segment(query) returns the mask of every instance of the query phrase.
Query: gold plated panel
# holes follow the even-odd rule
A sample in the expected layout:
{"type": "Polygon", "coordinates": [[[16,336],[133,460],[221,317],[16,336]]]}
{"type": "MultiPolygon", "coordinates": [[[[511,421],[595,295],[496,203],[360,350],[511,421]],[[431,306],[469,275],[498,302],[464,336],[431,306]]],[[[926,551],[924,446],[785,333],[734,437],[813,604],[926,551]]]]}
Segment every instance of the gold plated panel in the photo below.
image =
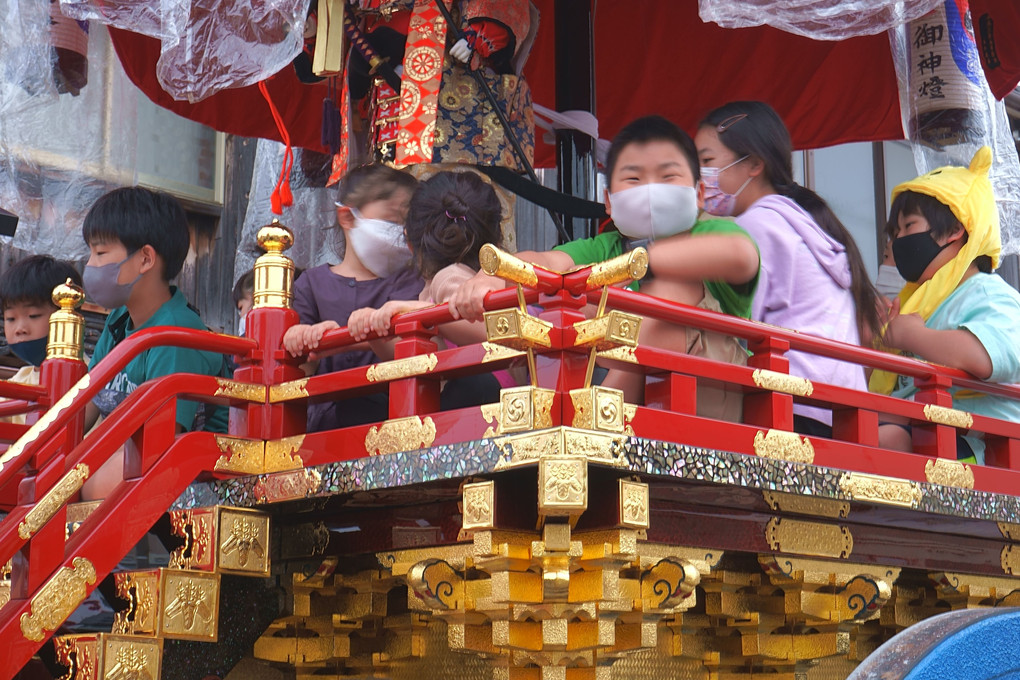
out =
{"type": "Polygon", "coordinates": [[[928,460],[925,465],[926,480],[930,483],[967,489],[973,489],[975,481],[973,472],[969,466],[957,461],[938,458],[928,460]]]}
{"type": "Polygon", "coordinates": [[[217,567],[220,572],[259,576],[268,576],[270,572],[269,544],[270,536],[270,517],[265,513],[251,509],[222,507],[218,507],[218,548],[217,567]]]}
{"type": "Polygon", "coordinates": [[[842,475],[839,482],[840,490],[854,500],[871,502],[897,506],[914,508],[918,506],[923,497],[923,493],[919,484],[910,481],[860,473],[848,473],[842,475]]]}
{"type": "Polygon", "coordinates": [[[626,463],[623,454],[624,435],[609,434],[563,427],[535,432],[530,432],[497,438],[496,442],[503,454],[495,469],[501,469],[534,463],[545,458],[580,457],[618,467],[624,467],[626,463]]]}
{"type": "Polygon", "coordinates": [[[374,364],[367,369],[366,378],[371,382],[377,382],[388,381],[422,375],[432,372],[438,364],[437,354],[429,354],[403,358],[374,364]]]}
{"type": "Polygon", "coordinates": [[[183,539],[185,544],[177,548],[170,554],[169,567],[179,569],[195,569],[212,572],[216,566],[215,540],[216,524],[215,508],[196,508],[188,510],[172,510],[169,514],[172,534],[183,539]]]}
{"type": "Polygon", "coordinates": [[[633,347],[621,346],[599,352],[597,356],[622,361],[629,363],[638,363],[635,353],[635,348],[633,347]]]}
{"type": "Polygon", "coordinates": [[[594,347],[599,351],[604,351],[621,346],[635,347],[638,342],[642,317],[617,310],[611,310],[606,315],[574,323],[574,327],[576,334],[574,346],[594,347]]]}
{"type": "Polygon", "coordinates": [[[588,508],[588,486],[587,461],[582,458],[557,458],[555,459],[544,459],[539,462],[539,512],[544,515],[578,515],[588,508]]]}
{"type": "Polygon", "coordinates": [[[814,464],[814,450],[809,438],[801,438],[798,434],[781,430],[771,429],[766,432],[758,431],[755,435],[753,442],[754,452],[760,457],[791,462],[814,464]]]}
{"type": "Polygon", "coordinates": [[[500,412],[496,434],[504,434],[548,428],[552,426],[551,414],[555,392],[549,389],[527,386],[523,387],[504,388],[500,390],[500,412]]]}
{"type": "Polygon", "coordinates": [[[404,418],[388,420],[378,426],[372,426],[367,433],[365,440],[365,450],[368,455],[382,455],[430,447],[436,438],[436,429],[434,421],[429,416],[423,419],[418,416],[404,418]]]}
{"type": "Polygon", "coordinates": [[[89,467],[83,464],[78,464],[61,478],[26,515],[24,520],[19,524],[18,534],[21,539],[28,540],[46,524],[68,501],[82,486],[84,482],[89,476],[89,467]]]}
{"type": "Polygon", "coordinates": [[[264,472],[265,462],[265,442],[261,440],[248,439],[216,434],[215,439],[217,446],[223,454],[219,458],[214,465],[214,470],[239,474],[259,474],[264,472]]]}
{"type": "Polygon", "coordinates": [[[572,426],[576,428],[598,430],[619,433],[623,433],[625,426],[624,418],[625,412],[624,396],[622,390],[600,387],[590,387],[571,390],[570,396],[573,403],[574,411],[572,426]]]}
{"type": "Polygon", "coordinates": [[[609,260],[592,265],[587,282],[587,287],[592,288],[605,286],[632,280],[638,280],[644,277],[647,272],[648,262],[648,254],[646,249],[641,246],[631,251],[613,258],[609,260]]]}
{"type": "Polygon", "coordinates": [[[306,387],[309,378],[302,378],[286,382],[269,386],[269,390],[268,399],[269,403],[279,403],[293,400],[309,396],[306,387]]]}
{"type": "Polygon", "coordinates": [[[97,644],[99,651],[99,679],[104,680],[156,680],[161,677],[161,662],[163,641],[159,639],[148,639],[128,636],[100,635],[97,644]]]}
{"type": "Polygon", "coordinates": [[[826,524],[774,517],[770,519],[765,528],[765,539],[772,550],[783,552],[844,559],[849,557],[853,549],[853,537],[848,527],[830,524],[826,524]]]}
{"type": "Polygon", "coordinates": [[[247,383],[221,378],[217,378],[217,389],[213,396],[226,396],[233,399],[241,400],[256,403],[264,403],[266,400],[267,390],[267,386],[251,383],[247,383]]]}
{"type": "Polygon", "coordinates": [[[626,528],[641,530],[647,530],[650,525],[649,487],[645,483],[623,479],[619,479],[619,523],[626,528]]]}
{"type": "Polygon", "coordinates": [[[506,346],[518,350],[525,350],[530,348],[551,346],[550,334],[552,324],[529,314],[517,308],[511,308],[484,312],[484,319],[488,341],[506,346]]]}
{"type": "Polygon", "coordinates": [[[25,638],[37,642],[42,641],[45,637],[45,631],[54,631],[77,608],[87,595],[87,586],[95,583],[97,575],[93,564],[87,558],[75,557],[72,562],[72,567],[61,567],[39,590],[31,600],[29,612],[22,614],[19,625],[25,638]]]}
{"type": "Polygon", "coordinates": [[[525,352],[520,350],[516,350],[502,345],[486,341],[481,344],[484,350],[484,355],[481,362],[486,363],[502,359],[524,356],[525,352]]]}
{"type": "Polygon", "coordinates": [[[145,635],[152,636],[156,635],[159,610],[159,601],[160,573],[158,569],[144,571],[118,572],[113,575],[118,598],[129,601],[129,605],[126,609],[115,612],[112,632],[119,635],[145,635]]]}
{"type": "Polygon", "coordinates": [[[844,518],[848,516],[850,511],[850,504],[844,501],[773,491],[763,491],[763,499],[774,511],[787,512],[833,518],[844,518]]]}
{"type": "Polygon", "coordinates": [[[495,481],[489,481],[465,484],[463,488],[463,503],[462,507],[463,521],[463,529],[468,531],[493,528],[495,520],[495,481]]]}
{"type": "Polygon", "coordinates": [[[1003,572],[1008,575],[1016,576],[1020,576],[1020,546],[1011,544],[1003,545],[1000,557],[1000,561],[1003,572]]]}
{"type": "Polygon", "coordinates": [[[159,634],[169,639],[216,642],[218,634],[220,574],[188,570],[162,569],[160,590],[162,594],[162,608],[160,617],[159,634]]]}
{"type": "Polygon", "coordinates": [[[931,422],[967,429],[973,427],[973,418],[971,414],[965,411],[930,404],[926,404],[923,409],[924,416],[931,422]]]}
{"type": "Polygon", "coordinates": [[[799,396],[810,396],[813,392],[813,385],[808,379],[765,369],[755,369],[752,374],[752,381],[759,387],[773,391],[799,396]]]}
{"type": "Polygon", "coordinates": [[[69,669],[67,674],[61,677],[60,680],[96,680],[98,655],[97,648],[97,634],[87,634],[64,635],[52,637],[56,663],[69,669]]]}
{"type": "Polygon", "coordinates": [[[298,454],[303,444],[305,435],[301,434],[294,436],[265,441],[265,448],[263,472],[270,473],[301,469],[304,465],[303,460],[298,454]]]}

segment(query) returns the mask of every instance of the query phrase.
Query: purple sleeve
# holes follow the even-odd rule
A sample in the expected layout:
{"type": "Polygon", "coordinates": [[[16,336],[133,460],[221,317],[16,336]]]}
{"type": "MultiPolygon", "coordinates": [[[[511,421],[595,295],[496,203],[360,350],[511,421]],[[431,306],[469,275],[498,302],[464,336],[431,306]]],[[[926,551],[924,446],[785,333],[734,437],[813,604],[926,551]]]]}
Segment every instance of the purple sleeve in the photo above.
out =
{"type": "Polygon", "coordinates": [[[391,279],[392,283],[387,292],[388,299],[393,300],[417,300],[424,286],[424,281],[415,269],[411,268],[407,268],[401,272],[392,276],[391,279]]]}
{"type": "Polygon", "coordinates": [[[760,278],[752,305],[752,320],[768,321],[771,311],[788,307],[791,299],[793,277],[795,264],[790,239],[796,237],[791,227],[775,211],[767,209],[752,209],[737,218],[736,222],[750,234],[758,246],[760,257],[760,278]]]}
{"type": "Polygon", "coordinates": [[[293,292],[294,292],[293,309],[299,313],[300,323],[310,325],[320,322],[318,307],[315,300],[311,279],[314,269],[310,269],[302,273],[295,282],[293,292]]]}

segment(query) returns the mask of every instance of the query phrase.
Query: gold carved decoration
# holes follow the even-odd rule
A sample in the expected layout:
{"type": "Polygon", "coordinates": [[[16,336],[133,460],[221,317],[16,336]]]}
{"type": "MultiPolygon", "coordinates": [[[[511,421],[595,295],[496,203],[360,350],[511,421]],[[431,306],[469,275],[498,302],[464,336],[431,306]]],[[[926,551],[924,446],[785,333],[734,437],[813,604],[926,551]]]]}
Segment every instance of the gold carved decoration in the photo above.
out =
{"type": "Polygon", "coordinates": [[[428,559],[414,565],[407,573],[407,580],[410,590],[430,608],[436,610],[453,610],[463,605],[465,597],[463,577],[448,563],[440,559],[428,559]]]}
{"type": "Polygon", "coordinates": [[[410,451],[428,447],[432,445],[436,436],[436,429],[434,421],[429,416],[423,419],[417,416],[388,420],[378,426],[372,426],[367,433],[365,440],[365,450],[370,455],[383,455],[397,452],[410,451]]]}
{"type": "Polygon", "coordinates": [[[597,430],[621,433],[625,430],[625,408],[623,392],[616,389],[600,387],[590,387],[571,390],[570,396],[573,403],[574,411],[572,426],[576,428],[597,430]]]}
{"type": "Polygon", "coordinates": [[[539,461],[539,483],[538,505],[540,514],[548,516],[568,516],[579,515],[587,509],[588,501],[588,485],[587,460],[580,458],[553,458],[539,461]]]}
{"type": "Polygon", "coordinates": [[[160,590],[163,602],[159,630],[161,635],[167,638],[215,642],[218,636],[219,600],[220,578],[219,574],[196,571],[182,571],[164,568],[161,572],[161,581],[160,590]]]}
{"type": "Polygon", "coordinates": [[[172,535],[184,539],[184,544],[173,551],[170,556],[169,563],[170,568],[212,571],[216,568],[214,547],[216,530],[215,508],[195,508],[186,510],[173,510],[169,512],[172,535]]]}
{"type": "Polygon", "coordinates": [[[998,577],[947,572],[932,572],[927,575],[936,586],[941,596],[947,599],[955,599],[961,597],[967,598],[968,604],[980,606],[990,600],[994,601],[997,606],[1015,606],[1020,599],[1020,581],[1014,578],[998,577]],[[1008,597],[1013,601],[1003,602],[1008,597]]]}
{"type": "Polygon", "coordinates": [[[57,663],[69,669],[68,673],[62,676],[61,680],[92,680],[96,677],[98,656],[96,635],[68,635],[56,636],[52,637],[55,659],[57,663]]]}
{"type": "Polygon", "coordinates": [[[309,378],[303,378],[269,386],[268,400],[270,404],[294,400],[309,396],[306,387],[309,378]]]}
{"type": "Polygon", "coordinates": [[[810,396],[813,392],[813,385],[808,379],[766,369],[755,369],[752,374],[752,381],[759,387],[773,391],[799,396],[810,396]]]}
{"type": "Polygon", "coordinates": [[[534,287],[538,284],[538,278],[533,265],[499,249],[491,244],[484,244],[479,252],[479,266],[486,274],[504,279],[522,285],[534,287]]]}
{"type": "Polygon", "coordinates": [[[997,522],[997,525],[1003,537],[1008,540],[1020,541],[1020,524],[1016,524],[1004,522],[997,522]]]}
{"type": "Polygon", "coordinates": [[[484,319],[488,342],[500,344],[516,350],[525,350],[536,347],[551,347],[550,332],[552,328],[551,323],[533,316],[518,308],[512,308],[484,312],[484,319]]]}
{"type": "Polygon", "coordinates": [[[844,562],[832,562],[781,555],[759,555],[758,560],[770,583],[782,587],[787,597],[799,599],[799,607],[794,608],[795,618],[809,624],[840,624],[878,619],[882,607],[892,598],[892,587],[900,574],[901,568],[881,565],[844,562]]]}
{"type": "Polygon", "coordinates": [[[101,635],[98,641],[99,649],[99,680],[139,680],[144,679],[155,680],[159,678],[161,672],[162,640],[127,636],[101,635]]]}
{"type": "Polygon", "coordinates": [[[255,261],[254,273],[253,308],[291,308],[293,297],[294,264],[291,259],[282,253],[293,244],[294,237],[292,231],[274,218],[270,224],[261,228],[257,235],[257,242],[266,252],[255,261]]]}
{"type": "Polygon", "coordinates": [[[214,396],[226,396],[233,399],[241,400],[256,403],[262,403],[266,402],[267,386],[258,384],[241,382],[233,380],[221,378],[216,378],[218,386],[214,396]]]}
{"type": "Polygon", "coordinates": [[[605,351],[620,346],[635,347],[638,342],[642,317],[612,309],[608,314],[577,322],[573,326],[576,333],[574,345],[579,346],[593,347],[599,351],[605,351]]]}
{"type": "Polygon", "coordinates": [[[89,476],[89,468],[83,464],[78,464],[61,478],[26,515],[24,520],[19,524],[18,531],[19,537],[24,540],[30,539],[32,535],[40,530],[67,502],[82,486],[84,482],[89,476]]]}
{"type": "Polygon", "coordinates": [[[265,442],[261,440],[255,440],[216,434],[215,439],[216,443],[222,454],[214,465],[214,470],[241,474],[259,474],[265,471],[265,442]]]}
{"type": "Polygon", "coordinates": [[[763,499],[774,511],[787,512],[833,518],[844,518],[848,516],[850,511],[850,504],[844,501],[773,491],[763,491],[763,499]]]}
{"type": "Polygon", "coordinates": [[[641,595],[644,611],[665,610],[672,610],[683,605],[689,607],[694,605],[694,592],[701,579],[701,575],[696,566],[686,560],[672,557],[663,559],[641,573],[641,595]]]}
{"type": "MultiPolygon", "coordinates": [[[[552,426],[551,414],[555,391],[537,387],[527,386],[500,389],[500,408],[496,430],[491,434],[504,434],[548,428],[552,426]]],[[[487,413],[483,408],[483,417],[487,413]]]]}
{"type": "Polygon", "coordinates": [[[814,463],[814,450],[809,438],[802,438],[796,433],[781,430],[771,429],[766,433],[761,431],[756,432],[753,442],[754,452],[760,457],[791,462],[810,464],[814,463]]]}
{"type": "Polygon", "coordinates": [[[1009,544],[1003,546],[1000,556],[1000,562],[1003,572],[1008,575],[1016,576],[1020,576],[1020,546],[1009,544]]]}
{"type": "Polygon", "coordinates": [[[322,477],[319,471],[313,468],[296,470],[265,475],[258,478],[255,484],[254,495],[261,503],[271,503],[304,498],[313,495],[319,491],[322,485],[322,477]]]}
{"type": "Polygon", "coordinates": [[[13,444],[0,456],[0,471],[2,471],[7,463],[19,456],[27,446],[36,440],[44,430],[48,428],[64,410],[68,408],[75,397],[90,385],[90,374],[86,374],[59,399],[13,444]]]}
{"type": "Polygon", "coordinates": [[[973,416],[968,412],[950,408],[930,404],[926,404],[923,409],[924,416],[931,422],[966,429],[972,428],[973,423],[973,416]]]}
{"type": "Polygon", "coordinates": [[[263,471],[267,473],[278,472],[300,469],[304,467],[303,459],[297,453],[302,447],[305,435],[301,434],[294,436],[265,441],[264,464],[263,471]]]}
{"type": "Polygon", "coordinates": [[[29,612],[21,615],[20,626],[25,639],[40,643],[46,636],[44,631],[54,631],[77,608],[87,595],[87,586],[95,583],[97,575],[94,565],[87,558],[75,557],[72,562],[72,567],[61,567],[39,590],[31,600],[29,612]]]}
{"type": "Polygon", "coordinates": [[[61,358],[81,361],[83,336],[85,321],[81,314],[76,311],[81,305],[85,297],[84,290],[69,279],[53,288],[51,298],[58,309],[50,315],[46,351],[46,359],[61,358]]]}
{"type": "Polygon", "coordinates": [[[648,262],[648,254],[646,249],[641,246],[631,251],[613,258],[609,260],[592,265],[586,284],[588,288],[594,288],[611,285],[631,280],[638,280],[644,277],[647,272],[648,262]]]}
{"type": "Polygon", "coordinates": [[[967,489],[973,489],[975,484],[974,473],[969,466],[954,460],[940,459],[929,459],[925,465],[926,480],[930,483],[967,489]]]}
{"type": "Polygon", "coordinates": [[[623,456],[624,435],[602,433],[565,427],[559,427],[538,432],[532,432],[497,438],[496,443],[502,452],[501,458],[495,469],[502,469],[536,462],[543,459],[564,457],[581,458],[617,467],[626,467],[626,461],[623,456]]]}
{"type": "Polygon", "coordinates": [[[628,529],[647,530],[650,525],[649,487],[645,483],[623,479],[619,479],[619,523],[628,529]]]}
{"type": "Polygon", "coordinates": [[[916,508],[923,498],[923,493],[919,484],[911,481],[861,473],[846,472],[842,475],[839,482],[840,490],[853,500],[864,501],[903,507],[916,508]]]}
{"type": "Polygon", "coordinates": [[[614,348],[602,351],[598,353],[599,357],[627,362],[628,363],[638,363],[635,353],[635,347],[620,346],[614,348]]]}
{"type": "Polygon", "coordinates": [[[502,359],[524,356],[525,352],[517,350],[498,344],[486,341],[481,344],[484,350],[484,355],[481,362],[486,363],[502,359]]]}
{"type": "Polygon", "coordinates": [[[495,482],[489,481],[465,484],[463,488],[463,529],[467,531],[482,529],[490,529],[494,527],[495,517],[495,482]]]}
{"type": "Polygon", "coordinates": [[[115,587],[118,598],[128,601],[129,605],[126,609],[115,612],[114,616],[113,633],[120,635],[155,635],[157,626],[160,578],[160,571],[156,570],[118,572],[114,574],[115,587]]]}
{"type": "Polygon", "coordinates": [[[366,373],[367,381],[376,382],[388,381],[426,374],[432,372],[438,364],[437,354],[431,354],[415,356],[383,362],[370,366],[366,373]]]}
{"type": "Polygon", "coordinates": [[[255,510],[240,508],[218,507],[218,546],[217,569],[225,573],[237,573],[247,575],[268,576],[270,572],[269,548],[270,524],[269,515],[255,510]]]}
{"type": "Polygon", "coordinates": [[[849,528],[844,526],[773,517],[768,522],[765,529],[765,537],[770,549],[781,552],[845,559],[849,557],[853,548],[853,539],[849,528]]]}

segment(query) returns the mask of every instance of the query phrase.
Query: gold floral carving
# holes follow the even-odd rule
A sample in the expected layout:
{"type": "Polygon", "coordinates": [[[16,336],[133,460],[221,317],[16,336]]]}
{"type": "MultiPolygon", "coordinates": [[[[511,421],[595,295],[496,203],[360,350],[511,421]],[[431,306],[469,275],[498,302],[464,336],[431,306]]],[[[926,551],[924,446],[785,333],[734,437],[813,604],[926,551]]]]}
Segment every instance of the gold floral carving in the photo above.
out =
{"type": "Polygon", "coordinates": [[[752,374],[752,381],[759,387],[773,391],[799,396],[810,396],[813,392],[813,385],[808,379],[765,369],[755,369],[752,374]]]}
{"type": "Polygon", "coordinates": [[[262,503],[272,503],[305,498],[318,492],[322,485],[322,477],[320,472],[313,468],[305,468],[305,469],[269,474],[260,477],[256,482],[254,492],[255,497],[262,503]]]}
{"type": "Polygon", "coordinates": [[[649,528],[649,487],[645,483],[622,479],[619,482],[620,524],[628,528],[641,530],[649,528]]]}
{"type": "Polygon", "coordinates": [[[93,636],[83,635],[70,635],[52,637],[55,658],[57,663],[69,669],[68,673],[61,678],[61,680],[89,680],[96,678],[97,662],[97,649],[96,640],[93,636]]]}
{"type": "Polygon", "coordinates": [[[294,400],[309,396],[306,387],[309,378],[303,378],[269,386],[269,390],[268,399],[269,403],[277,403],[294,400]]]}
{"type": "Polygon", "coordinates": [[[102,680],[133,680],[148,679],[155,680],[161,676],[162,639],[149,639],[127,636],[101,635],[98,642],[101,646],[98,677],[102,680]]]}
{"type": "Polygon", "coordinates": [[[959,410],[930,404],[926,404],[923,409],[924,416],[931,422],[966,429],[972,428],[973,420],[972,414],[959,410]]]}
{"type": "Polygon", "coordinates": [[[89,468],[83,464],[78,464],[61,478],[26,515],[24,520],[19,524],[18,533],[19,537],[24,540],[30,539],[32,535],[40,530],[67,502],[82,486],[84,482],[89,476],[89,468]]]}
{"type": "Polygon", "coordinates": [[[264,465],[263,472],[270,473],[300,469],[304,467],[303,460],[298,454],[302,447],[305,435],[301,434],[294,436],[272,440],[267,440],[265,444],[264,465]]]}
{"type": "Polygon", "coordinates": [[[218,522],[218,551],[217,566],[218,570],[229,573],[268,576],[270,570],[269,551],[270,519],[268,515],[258,511],[239,508],[220,507],[218,522]]]}
{"type": "Polygon", "coordinates": [[[588,491],[587,460],[579,458],[554,458],[541,460],[539,464],[539,512],[545,515],[577,515],[587,509],[588,491]]]}
{"type": "Polygon", "coordinates": [[[848,516],[850,511],[850,504],[844,501],[772,491],[763,491],[763,498],[770,508],[777,511],[813,515],[832,518],[844,518],[848,516]]]}
{"type": "Polygon", "coordinates": [[[648,262],[647,249],[640,247],[629,252],[606,261],[594,264],[591,268],[586,284],[588,288],[595,288],[643,278],[647,272],[648,262]]]}
{"type": "Polygon", "coordinates": [[[853,537],[848,527],[831,524],[826,524],[772,517],[765,527],[765,540],[773,551],[845,559],[849,557],[853,548],[853,537]]]}
{"type": "Polygon", "coordinates": [[[20,626],[25,639],[40,643],[46,636],[44,631],[54,631],[77,608],[87,595],[87,586],[95,583],[97,575],[94,565],[87,558],[75,557],[72,562],[72,567],[61,567],[39,590],[31,600],[29,612],[21,615],[20,626]]]}
{"type": "Polygon", "coordinates": [[[975,484],[974,473],[969,466],[954,460],[949,460],[941,459],[929,459],[925,465],[926,480],[930,483],[967,489],[973,489],[975,484]]]}
{"type": "Polygon", "coordinates": [[[623,467],[627,464],[622,454],[623,435],[613,435],[565,427],[559,427],[552,430],[524,433],[497,439],[496,444],[504,454],[495,469],[502,469],[535,462],[545,458],[578,457],[618,467],[623,467]]]}
{"type": "Polygon", "coordinates": [[[641,595],[644,611],[655,610],[671,610],[679,608],[687,608],[694,604],[693,598],[695,589],[700,582],[701,575],[696,566],[681,558],[668,557],[659,561],[641,573],[641,595]]]}
{"type": "Polygon", "coordinates": [[[495,511],[495,482],[489,481],[465,484],[463,490],[463,528],[468,531],[472,530],[493,528],[495,511]]]}
{"type": "Polygon", "coordinates": [[[409,588],[413,594],[423,601],[430,608],[436,610],[455,610],[464,603],[464,579],[447,561],[433,558],[416,563],[407,572],[407,580],[409,588]]]}
{"type": "Polygon", "coordinates": [[[218,386],[214,396],[226,396],[230,398],[247,401],[255,403],[264,403],[266,399],[267,389],[265,385],[241,382],[228,379],[216,378],[218,386]]]}
{"type": "Polygon", "coordinates": [[[760,457],[791,462],[810,464],[814,463],[814,450],[809,438],[802,438],[795,433],[780,430],[770,429],[767,433],[760,431],[756,433],[753,442],[754,452],[760,457]]]}
{"type": "Polygon", "coordinates": [[[484,244],[480,250],[479,255],[480,268],[488,274],[526,286],[535,287],[539,281],[533,265],[505,252],[490,244],[484,244]]]}
{"type": "Polygon", "coordinates": [[[367,381],[376,382],[388,381],[426,374],[432,372],[438,364],[437,354],[431,354],[415,356],[383,362],[370,366],[366,373],[367,381]]]}
{"type": "Polygon", "coordinates": [[[436,438],[436,429],[434,421],[429,416],[423,419],[418,416],[411,417],[389,420],[378,426],[372,426],[367,433],[365,440],[365,450],[370,455],[382,455],[430,447],[436,438]]]}
{"type": "Polygon", "coordinates": [[[923,498],[923,493],[918,483],[905,480],[865,474],[848,472],[843,474],[840,479],[839,484],[841,491],[853,500],[872,502],[903,507],[917,508],[923,498]]]}
{"type": "Polygon", "coordinates": [[[215,518],[212,508],[197,508],[186,510],[175,510],[170,512],[171,533],[185,540],[184,544],[174,550],[170,555],[169,566],[173,568],[186,569],[197,569],[211,571],[215,569],[215,555],[212,549],[215,541],[215,518]]]}
{"type": "Polygon", "coordinates": [[[156,631],[156,622],[158,611],[158,597],[160,576],[158,570],[147,570],[149,571],[119,572],[114,574],[115,585],[118,598],[128,601],[129,605],[126,609],[115,612],[114,616],[113,633],[124,635],[154,635],[156,631]]]}
{"type": "Polygon", "coordinates": [[[481,363],[486,363],[502,359],[524,356],[525,352],[507,347],[506,346],[486,341],[481,344],[485,352],[481,363]]]}
{"type": "Polygon", "coordinates": [[[621,346],[602,351],[597,354],[600,357],[622,361],[629,363],[638,363],[635,352],[635,347],[624,346],[621,346]]]}
{"type": "Polygon", "coordinates": [[[216,462],[214,466],[214,470],[241,474],[259,474],[265,471],[265,442],[261,440],[246,439],[224,435],[216,435],[215,440],[218,447],[223,453],[216,462]]]}
{"type": "Polygon", "coordinates": [[[49,409],[13,444],[0,456],[0,472],[7,463],[20,455],[28,445],[35,441],[43,431],[49,427],[64,410],[68,408],[75,397],[82,391],[88,388],[91,379],[89,374],[85,374],[49,409]]]}
{"type": "Polygon", "coordinates": [[[164,568],[161,573],[162,579],[160,591],[165,604],[161,613],[160,624],[160,634],[167,638],[201,641],[216,641],[217,635],[220,578],[218,574],[195,571],[181,571],[164,568]]]}

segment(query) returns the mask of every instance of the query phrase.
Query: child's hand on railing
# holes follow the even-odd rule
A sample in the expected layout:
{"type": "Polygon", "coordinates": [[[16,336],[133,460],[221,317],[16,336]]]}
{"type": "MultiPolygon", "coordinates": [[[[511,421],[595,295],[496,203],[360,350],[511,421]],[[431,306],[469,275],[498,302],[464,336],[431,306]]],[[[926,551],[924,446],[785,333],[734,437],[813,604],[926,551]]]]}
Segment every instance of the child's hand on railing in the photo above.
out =
{"type": "Polygon", "coordinates": [[[299,324],[288,329],[283,338],[283,346],[291,355],[296,357],[305,355],[308,351],[317,349],[324,332],[340,327],[335,321],[327,320],[313,325],[299,324]]]}
{"type": "Polygon", "coordinates": [[[406,300],[390,300],[377,309],[368,307],[359,309],[352,312],[348,319],[348,330],[354,339],[360,341],[365,340],[372,331],[379,337],[389,335],[391,329],[393,317],[403,313],[431,306],[428,302],[406,300]]]}

